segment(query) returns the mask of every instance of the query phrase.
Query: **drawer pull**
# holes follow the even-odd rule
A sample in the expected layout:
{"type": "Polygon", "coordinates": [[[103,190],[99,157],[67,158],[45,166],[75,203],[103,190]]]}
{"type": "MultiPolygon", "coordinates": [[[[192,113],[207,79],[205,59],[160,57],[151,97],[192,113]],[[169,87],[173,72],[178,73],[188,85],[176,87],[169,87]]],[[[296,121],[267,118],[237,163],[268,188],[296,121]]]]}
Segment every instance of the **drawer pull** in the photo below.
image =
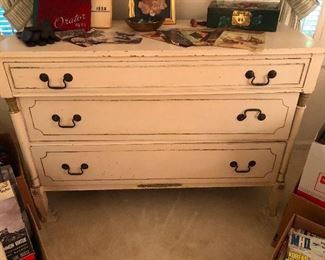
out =
{"type": "Polygon", "coordinates": [[[256,164],[256,162],[254,161],[250,161],[248,164],[248,169],[246,170],[238,170],[239,167],[237,162],[236,161],[232,161],[230,164],[231,167],[234,168],[235,168],[235,172],[240,173],[246,173],[250,172],[251,168],[255,166],[256,164]]]}
{"type": "Polygon", "coordinates": [[[84,163],[82,163],[80,167],[81,172],[77,172],[77,173],[74,172],[70,172],[70,166],[67,164],[62,164],[61,168],[62,166],[62,170],[63,169],[67,171],[69,175],[81,175],[85,172],[83,171],[89,168],[88,164],[84,163]]]}
{"type": "Polygon", "coordinates": [[[263,83],[256,83],[254,82],[255,78],[255,74],[254,71],[250,70],[246,72],[245,76],[247,79],[251,79],[251,85],[256,86],[265,86],[269,84],[270,83],[270,79],[272,79],[276,77],[277,76],[277,72],[274,70],[269,71],[267,75],[267,82],[263,83]]]}
{"type": "Polygon", "coordinates": [[[71,82],[73,80],[73,76],[69,73],[64,74],[63,79],[64,86],[52,86],[50,85],[50,81],[49,76],[45,73],[41,73],[39,76],[40,80],[43,82],[47,82],[47,84],[48,88],[53,89],[65,89],[67,86],[67,82],[71,82]]]}
{"type": "Polygon", "coordinates": [[[238,115],[237,118],[238,121],[242,121],[246,119],[247,117],[247,112],[256,112],[258,113],[257,118],[260,121],[264,121],[266,119],[266,115],[259,109],[255,108],[250,108],[252,109],[246,109],[244,112],[244,113],[238,115]]]}
{"type": "Polygon", "coordinates": [[[76,125],[75,121],[76,122],[82,121],[81,120],[81,116],[78,114],[73,115],[72,121],[73,125],[61,125],[61,119],[59,115],[55,114],[52,115],[52,119],[54,122],[58,122],[58,126],[61,128],[74,128],[76,125]]]}

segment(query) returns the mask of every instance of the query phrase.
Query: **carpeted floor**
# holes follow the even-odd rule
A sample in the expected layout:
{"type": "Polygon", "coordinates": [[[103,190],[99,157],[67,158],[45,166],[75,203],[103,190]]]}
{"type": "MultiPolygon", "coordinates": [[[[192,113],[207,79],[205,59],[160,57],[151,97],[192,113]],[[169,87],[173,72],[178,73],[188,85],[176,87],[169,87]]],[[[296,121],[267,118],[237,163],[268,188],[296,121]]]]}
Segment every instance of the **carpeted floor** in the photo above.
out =
{"type": "MultiPolygon", "coordinates": [[[[233,259],[258,260],[269,259],[273,249],[270,244],[277,228],[280,217],[270,218],[264,210],[268,199],[268,188],[216,188],[214,189],[193,189],[114,191],[60,192],[49,193],[50,208],[57,213],[57,221],[45,225],[41,232],[45,243],[49,260],[95,260],[99,259],[120,260],[160,260],[197,259],[201,260],[210,259],[233,259]]],[[[285,192],[282,201],[286,202],[289,195],[301,174],[307,154],[307,150],[295,150],[290,163],[285,192]]]]}

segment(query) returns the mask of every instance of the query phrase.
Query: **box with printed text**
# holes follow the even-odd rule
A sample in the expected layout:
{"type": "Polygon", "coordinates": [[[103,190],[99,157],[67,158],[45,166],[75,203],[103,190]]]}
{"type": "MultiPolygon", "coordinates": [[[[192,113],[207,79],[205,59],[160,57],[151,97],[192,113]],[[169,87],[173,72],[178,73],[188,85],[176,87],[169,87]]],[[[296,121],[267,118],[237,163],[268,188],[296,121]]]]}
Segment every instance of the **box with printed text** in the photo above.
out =
{"type": "Polygon", "coordinates": [[[301,178],[298,188],[297,193],[302,196],[323,207],[325,207],[325,123],[317,135],[314,142],[312,143],[301,178]]]}

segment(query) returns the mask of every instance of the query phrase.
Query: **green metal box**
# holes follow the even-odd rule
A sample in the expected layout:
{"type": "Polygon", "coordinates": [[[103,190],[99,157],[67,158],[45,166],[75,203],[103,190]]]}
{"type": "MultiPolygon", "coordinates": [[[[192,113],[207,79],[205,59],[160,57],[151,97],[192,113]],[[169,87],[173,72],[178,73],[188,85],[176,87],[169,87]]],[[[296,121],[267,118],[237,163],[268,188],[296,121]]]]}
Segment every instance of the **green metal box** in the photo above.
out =
{"type": "Polygon", "coordinates": [[[207,26],[214,28],[220,27],[225,28],[232,28],[249,30],[260,31],[268,31],[272,32],[276,31],[277,27],[280,9],[280,2],[274,1],[275,2],[268,1],[264,2],[232,1],[226,0],[224,1],[220,0],[216,0],[211,2],[208,8],[207,17],[207,26]]]}

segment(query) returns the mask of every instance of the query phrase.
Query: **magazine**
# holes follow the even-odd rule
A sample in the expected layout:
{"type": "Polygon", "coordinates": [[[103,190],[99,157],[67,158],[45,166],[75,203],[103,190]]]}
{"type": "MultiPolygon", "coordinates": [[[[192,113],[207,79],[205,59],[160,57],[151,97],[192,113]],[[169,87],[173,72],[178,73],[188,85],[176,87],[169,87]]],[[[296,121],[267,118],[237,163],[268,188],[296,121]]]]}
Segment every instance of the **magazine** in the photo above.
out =
{"type": "Polygon", "coordinates": [[[234,48],[243,49],[254,51],[260,51],[264,49],[265,39],[265,33],[252,32],[248,31],[247,32],[233,31],[224,31],[220,36],[215,42],[215,46],[230,48],[234,48]]]}
{"type": "Polygon", "coordinates": [[[325,260],[325,239],[303,231],[301,230],[296,230],[292,228],[289,234],[289,238],[287,258],[289,260],[295,260],[299,259],[304,260],[325,260]]]}
{"type": "Polygon", "coordinates": [[[207,46],[211,44],[207,41],[209,35],[211,31],[207,30],[182,30],[180,31],[184,38],[188,39],[194,46],[207,46]]]}
{"type": "Polygon", "coordinates": [[[0,182],[0,242],[2,245],[6,254],[8,260],[28,259],[31,260],[35,259],[35,254],[29,237],[24,224],[19,206],[16,199],[14,192],[11,186],[9,180],[4,182],[0,182]]]}
{"type": "Polygon", "coordinates": [[[99,44],[138,44],[142,42],[142,37],[132,33],[118,32],[107,32],[93,29],[87,32],[82,30],[72,30],[68,31],[56,32],[56,36],[60,38],[61,40],[70,42],[79,46],[83,47],[87,47],[99,44]]]}
{"type": "Polygon", "coordinates": [[[168,39],[162,31],[158,31],[158,30],[156,31],[147,33],[143,33],[142,36],[143,36],[150,39],[157,40],[157,41],[169,43],[169,40],[168,39]]]}
{"type": "Polygon", "coordinates": [[[183,47],[200,46],[213,46],[216,40],[221,34],[223,31],[223,29],[185,29],[173,29],[169,30],[161,30],[153,32],[147,33],[142,34],[142,36],[152,39],[164,42],[171,43],[175,45],[183,47]]]}

